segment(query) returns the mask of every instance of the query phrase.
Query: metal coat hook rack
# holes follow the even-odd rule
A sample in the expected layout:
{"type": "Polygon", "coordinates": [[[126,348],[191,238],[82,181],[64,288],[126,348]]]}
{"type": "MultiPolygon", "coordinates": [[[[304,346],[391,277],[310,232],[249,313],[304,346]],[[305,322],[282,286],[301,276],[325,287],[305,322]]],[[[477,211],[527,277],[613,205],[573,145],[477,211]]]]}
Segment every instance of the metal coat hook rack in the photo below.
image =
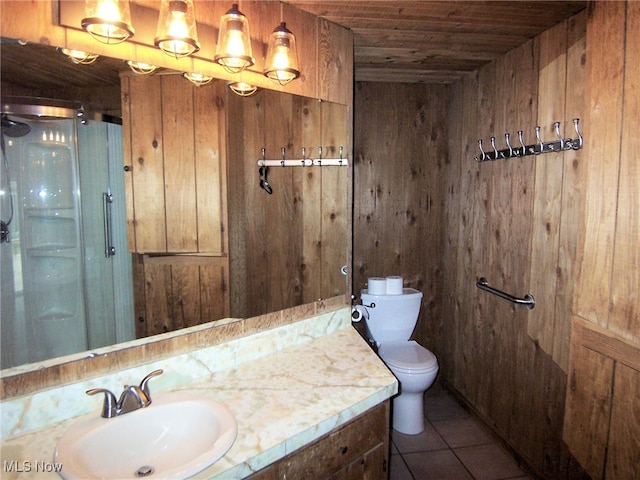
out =
{"type": "Polygon", "coordinates": [[[475,161],[480,162],[522,157],[530,155],[537,155],[548,153],[559,152],[569,150],[578,150],[582,148],[583,144],[583,138],[580,132],[579,119],[575,118],[573,123],[576,134],[576,138],[566,138],[561,134],[560,127],[560,122],[554,122],[553,126],[558,139],[552,141],[546,142],[541,139],[540,135],[541,127],[536,125],[535,132],[537,142],[535,144],[525,145],[523,130],[517,132],[519,145],[515,146],[511,145],[511,137],[509,133],[505,133],[505,140],[506,148],[499,150],[496,145],[496,137],[490,137],[491,150],[485,152],[482,139],[478,139],[478,144],[481,154],[475,157],[475,161]]]}
{"type": "Polygon", "coordinates": [[[302,158],[294,159],[286,159],[286,147],[281,147],[281,159],[266,159],[265,148],[261,148],[262,158],[257,160],[258,167],[291,167],[326,166],[349,166],[348,158],[343,156],[343,146],[339,146],[339,158],[322,158],[322,147],[318,147],[318,158],[314,159],[306,156],[306,147],[302,147],[302,158]]]}

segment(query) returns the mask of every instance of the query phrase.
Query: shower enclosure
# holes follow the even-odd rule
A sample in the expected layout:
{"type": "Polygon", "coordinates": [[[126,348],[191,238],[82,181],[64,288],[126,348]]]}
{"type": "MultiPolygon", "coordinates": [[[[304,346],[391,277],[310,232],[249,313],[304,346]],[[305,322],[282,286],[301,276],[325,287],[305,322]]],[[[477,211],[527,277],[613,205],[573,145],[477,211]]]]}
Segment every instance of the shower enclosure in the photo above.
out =
{"type": "Polygon", "coordinates": [[[87,350],[135,338],[131,256],[127,251],[121,126],[118,119],[85,111],[81,108],[8,103],[2,100],[2,164],[0,168],[0,218],[2,222],[2,239],[0,245],[1,295],[1,367],[6,368],[87,350]]]}

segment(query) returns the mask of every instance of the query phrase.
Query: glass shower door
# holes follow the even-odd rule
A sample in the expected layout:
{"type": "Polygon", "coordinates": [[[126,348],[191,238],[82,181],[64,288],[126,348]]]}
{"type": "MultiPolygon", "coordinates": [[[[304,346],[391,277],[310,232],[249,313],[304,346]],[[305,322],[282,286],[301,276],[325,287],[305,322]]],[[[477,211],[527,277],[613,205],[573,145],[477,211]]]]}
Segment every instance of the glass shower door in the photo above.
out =
{"type": "Polygon", "coordinates": [[[124,175],[122,157],[122,140],[121,125],[101,121],[87,120],[78,126],[79,171],[82,196],[82,222],[85,251],[84,259],[86,291],[85,298],[87,309],[88,348],[95,348],[136,338],[133,321],[133,301],[131,256],[127,250],[124,196],[124,175]]]}
{"type": "Polygon", "coordinates": [[[3,224],[9,223],[9,242],[0,242],[0,272],[2,277],[0,311],[2,369],[101,347],[135,338],[131,255],[127,250],[121,125],[104,121],[98,114],[79,120],[74,109],[69,114],[41,117],[14,117],[31,128],[23,137],[5,138],[7,168],[0,169],[0,207],[3,224]]]}
{"type": "Polygon", "coordinates": [[[10,170],[18,173],[18,216],[20,224],[19,249],[14,249],[14,255],[22,257],[13,261],[14,266],[21,264],[21,281],[15,281],[16,297],[22,300],[27,341],[28,361],[32,362],[88,349],[85,316],[81,230],[81,221],[79,205],[79,191],[74,120],[61,120],[32,122],[30,135],[12,140],[18,155],[8,155],[13,161],[10,170]]]}

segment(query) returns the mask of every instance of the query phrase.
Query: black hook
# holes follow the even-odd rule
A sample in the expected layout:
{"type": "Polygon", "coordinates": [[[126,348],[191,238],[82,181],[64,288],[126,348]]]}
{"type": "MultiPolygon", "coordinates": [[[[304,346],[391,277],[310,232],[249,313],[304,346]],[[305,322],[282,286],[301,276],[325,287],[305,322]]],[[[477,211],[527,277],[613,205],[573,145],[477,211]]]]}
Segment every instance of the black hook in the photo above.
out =
{"type": "Polygon", "coordinates": [[[262,160],[262,164],[259,168],[259,176],[260,180],[259,184],[261,188],[267,192],[268,194],[272,194],[273,192],[272,188],[268,180],[268,166],[265,165],[265,161],[266,149],[261,147],[262,160]]]}
{"type": "Polygon", "coordinates": [[[268,180],[268,167],[266,166],[261,166],[260,168],[259,166],[260,187],[264,190],[269,194],[273,194],[273,190],[268,180]]]}

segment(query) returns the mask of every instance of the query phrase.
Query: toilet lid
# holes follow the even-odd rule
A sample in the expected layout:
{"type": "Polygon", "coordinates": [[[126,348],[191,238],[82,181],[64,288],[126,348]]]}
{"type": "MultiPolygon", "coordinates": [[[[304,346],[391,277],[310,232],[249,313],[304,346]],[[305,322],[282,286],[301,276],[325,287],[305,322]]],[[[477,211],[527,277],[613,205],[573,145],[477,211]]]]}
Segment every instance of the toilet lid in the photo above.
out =
{"type": "Polygon", "coordinates": [[[401,342],[384,342],[379,346],[378,353],[387,365],[414,372],[431,370],[438,367],[437,359],[434,354],[414,341],[403,341],[401,342]]]}

